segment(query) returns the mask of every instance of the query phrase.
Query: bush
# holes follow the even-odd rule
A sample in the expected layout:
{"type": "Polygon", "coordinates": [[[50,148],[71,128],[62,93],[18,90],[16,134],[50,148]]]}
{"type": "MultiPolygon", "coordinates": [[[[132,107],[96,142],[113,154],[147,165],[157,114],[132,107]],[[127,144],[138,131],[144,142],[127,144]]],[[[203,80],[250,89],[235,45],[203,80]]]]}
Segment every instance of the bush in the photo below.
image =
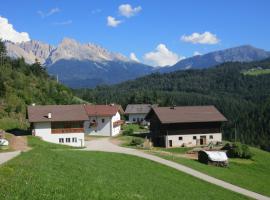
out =
{"type": "Polygon", "coordinates": [[[135,146],[143,144],[144,140],[143,138],[136,138],[138,137],[134,138],[131,140],[130,145],[135,146]]]}
{"type": "Polygon", "coordinates": [[[242,157],[248,159],[252,158],[253,155],[252,154],[248,146],[244,144],[242,146],[242,157]]]}
{"type": "Polygon", "coordinates": [[[252,158],[253,155],[252,154],[248,146],[244,144],[238,143],[234,143],[231,145],[227,143],[227,144],[222,148],[227,150],[227,156],[230,158],[241,158],[248,159],[252,158]]]}
{"type": "Polygon", "coordinates": [[[135,131],[131,128],[128,129],[123,131],[123,135],[128,136],[132,135],[134,132],[135,131]]]}

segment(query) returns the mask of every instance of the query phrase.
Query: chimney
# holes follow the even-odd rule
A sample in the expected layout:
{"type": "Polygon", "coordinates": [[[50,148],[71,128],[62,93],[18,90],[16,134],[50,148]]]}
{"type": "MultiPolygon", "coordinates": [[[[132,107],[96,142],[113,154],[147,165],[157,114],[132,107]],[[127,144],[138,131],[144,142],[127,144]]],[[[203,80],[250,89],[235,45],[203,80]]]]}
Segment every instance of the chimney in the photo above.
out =
{"type": "Polygon", "coordinates": [[[48,119],[51,119],[52,118],[52,114],[50,113],[48,113],[48,119]]]}

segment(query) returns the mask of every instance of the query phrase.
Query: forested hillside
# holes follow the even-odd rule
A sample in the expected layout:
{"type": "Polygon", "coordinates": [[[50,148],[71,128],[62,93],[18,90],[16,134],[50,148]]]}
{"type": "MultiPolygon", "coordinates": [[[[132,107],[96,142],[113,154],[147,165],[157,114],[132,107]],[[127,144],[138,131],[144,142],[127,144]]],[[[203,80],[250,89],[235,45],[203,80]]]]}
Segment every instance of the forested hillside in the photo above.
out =
{"type": "Polygon", "coordinates": [[[27,127],[26,116],[26,106],[33,103],[40,104],[68,104],[77,102],[72,93],[69,89],[62,85],[57,83],[54,79],[50,77],[41,65],[37,62],[31,65],[25,63],[24,59],[11,59],[5,56],[5,48],[2,42],[0,40],[0,111],[0,129],[25,128],[27,127]]]}
{"type": "Polygon", "coordinates": [[[86,100],[97,103],[108,103],[112,102],[122,104],[123,107],[129,103],[157,103],[161,106],[178,105],[215,105],[230,121],[223,126],[225,139],[232,140],[239,140],[245,143],[257,146],[265,149],[270,147],[270,74],[264,74],[257,76],[251,76],[245,73],[246,70],[260,68],[264,69],[270,68],[270,59],[258,62],[246,63],[233,62],[220,65],[215,68],[196,70],[179,71],[167,74],[154,74],[131,81],[109,87],[110,86],[100,86],[94,89],[86,89],[76,90],[77,95],[86,100]]]}

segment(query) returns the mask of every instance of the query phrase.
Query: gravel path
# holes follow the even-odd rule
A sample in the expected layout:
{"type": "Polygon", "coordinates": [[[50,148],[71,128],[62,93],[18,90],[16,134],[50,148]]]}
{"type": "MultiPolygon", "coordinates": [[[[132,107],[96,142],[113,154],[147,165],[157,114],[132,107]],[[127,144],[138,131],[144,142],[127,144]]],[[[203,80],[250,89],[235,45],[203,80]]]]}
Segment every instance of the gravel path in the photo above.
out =
{"type": "Polygon", "coordinates": [[[148,154],[138,150],[134,149],[121,147],[111,143],[109,138],[103,138],[98,140],[86,141],[85,144],[86,148],[84,150],[94,151],[98,151],[111,152],[127,154],[136,156],[151,160],[170,167],[183,172],[210,183],[220,186],[224,188],[241,194],[255,199],[264,200],[270,200],[270,197],[265,196],[234,185],[224,181],[215,178],[188,167],[156,156],[148,154]]]}
{"type": "Polygon", "coordinates": [[[11,159],[12,159],[17,156],[22,152],[20,151],[15,151],[11,152],[8,152],[0,153],[0,165],[10,160],[11,159]]]}

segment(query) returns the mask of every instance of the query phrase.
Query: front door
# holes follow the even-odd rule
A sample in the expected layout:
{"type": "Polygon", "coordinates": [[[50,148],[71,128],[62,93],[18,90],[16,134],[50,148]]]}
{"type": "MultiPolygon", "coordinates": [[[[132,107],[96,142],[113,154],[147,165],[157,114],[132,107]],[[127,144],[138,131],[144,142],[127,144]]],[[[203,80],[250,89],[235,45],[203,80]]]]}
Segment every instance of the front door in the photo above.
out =
{"type": "Polygon", "coordinates": [[[206,136],[200,136],[200,145],[206,145],[206,136]]]}
{"type": "Polygon", "coordinates": [[[169,147],[172,147],[172,140],[169,140],[169,147]]]}

